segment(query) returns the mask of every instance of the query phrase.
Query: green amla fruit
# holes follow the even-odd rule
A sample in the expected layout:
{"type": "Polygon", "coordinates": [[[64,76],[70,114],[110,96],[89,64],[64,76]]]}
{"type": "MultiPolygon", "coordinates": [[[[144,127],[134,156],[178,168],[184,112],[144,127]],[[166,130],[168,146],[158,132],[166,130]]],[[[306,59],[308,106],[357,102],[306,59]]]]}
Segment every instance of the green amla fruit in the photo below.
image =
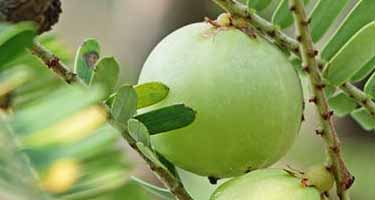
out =
{"type": "Polygon", "coordinates": [[[306,181],[307,185],[316,187],[320,192],[327,192],[333,187],[334,183],[334,178],[332,174],[327,168],[326,166],[322,165],[318,165],[310,167],[306,170],[303,176],[303,177],[306,181]]]}
{"type": "Polygon", "coordinates": [[[188,127],[152,136],[151,139],[155,149],[177,166],[199,175],[220,178],[237,176],[254,169],[266,167],[278,161],[290,148],[298,133],[301,122],[303,98],[300,82],[296,72],[284,54],[276,47],[261,37],[252,38],[240,30],[229,27],[218,28],[206,23],[196,23],[182,28],[169,35],[157,45],[148,58],[140,75],[140,83],[159,81],[167,85],[170,89],[169,96],[163,101],[148,110],[178,103],[185,103],[197,111],[196,120],[188,127]]]}
{"type": "Polygon", "coordinates": [[[278,169],[262,169],[260,170],[254,171],[240,177],[232,179],[222,185],[215,191],[210,200],[320,200],[320,193],[315,187],[306,187],[301,183],[301,179],[297,178],[282,170],[278,169]]]}

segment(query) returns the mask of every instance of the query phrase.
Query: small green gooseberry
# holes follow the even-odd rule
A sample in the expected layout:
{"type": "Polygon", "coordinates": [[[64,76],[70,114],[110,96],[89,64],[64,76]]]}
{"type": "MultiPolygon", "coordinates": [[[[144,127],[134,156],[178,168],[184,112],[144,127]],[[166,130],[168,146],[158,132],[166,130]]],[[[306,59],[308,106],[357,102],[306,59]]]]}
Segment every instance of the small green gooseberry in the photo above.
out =
{"type": "Polygon", "coordinates": [[[316,188],[304,186],[299,178],[295,177],[284,171],[279,169],[261,169],[249,173],[240,177],[230,180],[219,187],[213,194],[209,200],[320,200],[320,193],[316,188]]]}
{"type": "Polygon", "coordinates": [[[308,186],[313,186],[317,188],[321,193],[326,192],[327,192],[333,187],[334,183],[334,178],[332,174],[327,168],[326,166],[322,165],[318,165],[310,167],[305,171],[305,172],[303,176],[307,181],[308,186]]]}

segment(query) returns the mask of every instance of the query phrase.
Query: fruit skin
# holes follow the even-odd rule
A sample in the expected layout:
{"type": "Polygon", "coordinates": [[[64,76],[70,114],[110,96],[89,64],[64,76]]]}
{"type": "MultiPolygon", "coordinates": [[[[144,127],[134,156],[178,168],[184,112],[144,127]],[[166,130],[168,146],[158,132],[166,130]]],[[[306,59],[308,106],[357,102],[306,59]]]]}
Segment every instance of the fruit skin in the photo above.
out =
{"type": "Polygon", "coordinates": [[[304,187],[301,183],[301,179],[292,176],[283,170],[277,169],[261,169],[249,173],[240,177],[230,180],[219,187],[213,194],[209,200],[320,200],[320,193],[313,187],[304,187]]]}
{"type": "Polygon", "coordinates": [[[292,66],[280,50],[260,37],[253,39],[235,28],[223,28],[217,29],[206,23],[196,23],[182,28],[171,34],[158,44],[148,58],[141,73],[139,82],[161,81],[171,89],[167,99],[147,110],[183,102],[197,111],[196,120],[187,127],[150,137],[156,150],[177,166],[200,175],[220,178],[240,175],[250,170],[266,167],[277,161],[288,151],[298,133],[301,121],[303,100],[300,82],[297,75],[292,66]]]}
{"type": "Polygon", "coordinates": [[[333,187],[334,183],[334,178],[331,172],[329,172],[326,166],[322,165],[315,165],[317,166],[312,166],[308,168],[304,174],[303,179],[304,177],[307,181],[308,186],[312,186],[316,187],[320,192],[327,192],[333,187]]]}

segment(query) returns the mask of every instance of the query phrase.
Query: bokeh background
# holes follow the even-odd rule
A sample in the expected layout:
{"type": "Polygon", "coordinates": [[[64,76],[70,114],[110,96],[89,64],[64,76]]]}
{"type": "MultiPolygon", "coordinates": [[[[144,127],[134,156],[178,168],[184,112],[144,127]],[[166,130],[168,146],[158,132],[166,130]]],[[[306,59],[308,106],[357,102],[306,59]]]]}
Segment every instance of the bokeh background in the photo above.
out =
{"type": "MultiPolygon", "coordinates": [[[[135,84],[143,63],[154,46],[166,35],[176,29],[190,23],[202,21],[205,16],[213,18],[218,14],[218,10],[209,0],[83,0],[63,0],[63,13],[59,24],[55,26],[54,31],[65,43],[68,49],[73,53],[86,38],[96,38],[101,42],[104,55],[114,55],[121,63],[121,82],[135,84]]],[[[336,119],[338,132],[342,138],[343,148],[345,159],[356,178],[352,191],[353,199],[358,200],[371,200],[375,199],[375,147],[375,132],[365,132],[350,118],[336,119]]],[[[300,137],[290,152],[277,166],[291,165],[296,168],[302,168],[324,161],[324,147],[320,138],[313,134],[317,126],[315,109],[309,104],[306,109],[306,119],[301,130],[300,137]]],[[[206,179],[181,171],[182,176],[188,189],[197,200],[207,200],[209,195],[216,186],[210,185],[206,179]]],[[[136,166],[133,174],[154,183],[158,184],[157,180],[133,151],[127,149],[126,153],[136,166]]],[[[353,0],[346,8],[345,14],[357,0],[353,0]]],[[[270,16],[272,8],[268,8],[263,14],[270,16]]],[[[334,29],[324,37],[323,41],[327,39],[334,29]]],[[[341,15],[338,19],[342,19],[345,15],[341,15]]],[[[129,199],[125,196],[120,199],[129,199]]],[[[292,34],[292,30],[287,30],[292,34]]]]}

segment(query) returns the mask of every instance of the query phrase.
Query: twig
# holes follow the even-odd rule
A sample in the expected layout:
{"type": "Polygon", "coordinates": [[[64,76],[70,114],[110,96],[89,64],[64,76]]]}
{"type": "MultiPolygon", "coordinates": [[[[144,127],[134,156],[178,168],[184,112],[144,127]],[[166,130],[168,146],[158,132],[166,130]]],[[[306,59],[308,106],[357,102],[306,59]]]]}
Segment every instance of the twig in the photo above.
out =
{"type": "Polygon", "coordinates": [[[76,82],[77,80],[76,74],[75,74],[69,70],[69,68],[64,65],[57,56],[56,56],[37,42],[34,42],[31,51],[33,54],[43,60],[43,61],[48,67],[50,69],[66,82],[69,83],[76,82]]]}
{"type": "Polygon", "coordinates": [[[309,21],[305,11],[304,5],[301,0],[289,0],[290,8],[293,14],[296,29],[298,34],[297,39],[299,43],[303,63],[310,80],[313,89],[314,99],[320,115],[319,117],[323,128],[323,132],[322,136],[326,142],[327,150],[332,171],[336,179],[337,193],[341,200],[349,200],[350,198],[346,189],[350,188],[353,182],[353,178],[347,168],[342,158],[341,151],[340,142],[335,129],[332,116],[333,114],[328,105],[328,100],[324,91],[325,84],[322,78],[316,57],[319,53],[314,48],[309,27],[309,21]]]}
{"type": "MultiPolygon", "coordinates": [[[[212,0],[216,3],[226,11],[232,14],[233,21],[233,25],[243,28],[243,19],[249,24],[247,25],[256,28],[260,32],[264,34],[270,38],[279,46],[283,48],[287,49],[295,54],[301,59],[301,55],[299,49],[299,45],[298,41],[290,37],[281,31],[278,27],[252,12],[248,12],[247,7],[241,3],[233,0],[212,0]]],[[[361,95],[363,98],[353,98],[358,96],[352,93],[363,92],[358,89],[356,90],[349,90],[343,91],[350,97],[360,105],[365,107],[371,114],[371,111],[375,110],[375,103],[367,96],[361,95]],[[362,104],[364,98],[369,102],[365,106],[362,104]]],[[[324,60],[317,59],[318,64],[320,69],[323,69],[326,64],[324,60]]],[[[356,88],[350,82],[343,84],[351,87],[352,88],[356,88]]],[[[344,85],[338,88],[343,90],[344,85]]]]}
{"type": "Polygon", "coordinates": [[[375,119],[375,102],[371,100],[371,98],[365,93],[364,92],[353,85],[348,83],[344,83],[340,88],[343,92],[353,99],[360,105],[368,110],[370,114],[374,117],[374,121],[375,119]]]}
{"type": "MultiPolygon", "coordinates": [[[[129,144],[146,162],[150,168],[161,180],[174,196],[179,200],[193,200],[192,198],[185,189],[181,181],[177,178],[168,170],[159,166],[159,165],[155,163],[142,153],[142,151],[137,147],[136,142],[130,135],[126,130],[124,131],[119,128],[113,123],[111,121],[111,125],[122,133],[122,135],[129,144]]],[[[43,47],[38,43],[34,43],[34,44],[31,50],[33,54],[42,59],[49,68],[53,70],[56,74],[68,83],[79,82],[77,76],[68,69],[56,56],[47,49],[43,47]]],[[[110,115],[110,111],[106,111],[109,113],[110,115]]]]}

